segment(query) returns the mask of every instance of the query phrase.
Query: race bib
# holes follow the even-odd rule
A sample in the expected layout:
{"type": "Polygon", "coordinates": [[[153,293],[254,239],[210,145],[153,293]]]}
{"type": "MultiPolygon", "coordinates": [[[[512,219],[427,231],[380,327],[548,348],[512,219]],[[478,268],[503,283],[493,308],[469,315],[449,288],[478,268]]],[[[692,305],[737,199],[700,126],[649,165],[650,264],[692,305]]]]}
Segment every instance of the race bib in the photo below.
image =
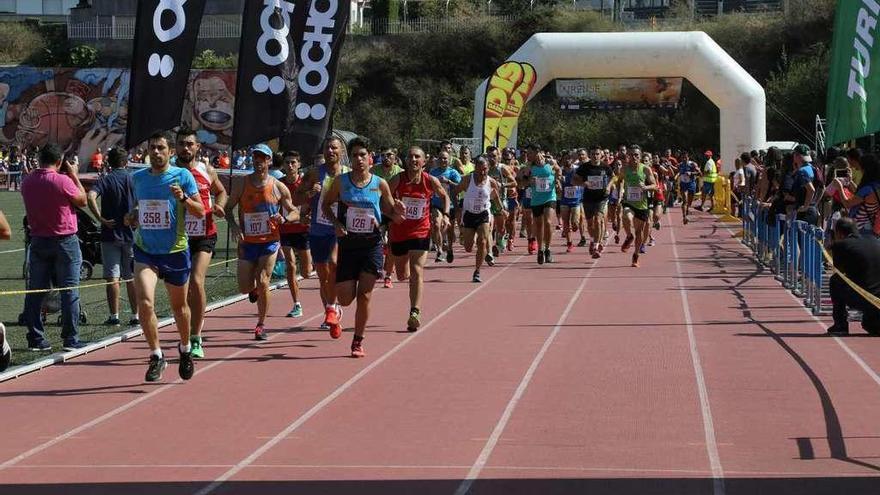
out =
{"type": "Polygon", "coordinates": [[[531,188],[527,188],[525,191],[525,198],[527,199],[531,199],[532,197],[532,193],[531,188]]]}
{"type": "Polygon", "coordinates": [[[374,230],[375,217],[372,209],[368,208],[363,208],[349,207],[346,212],[346,230],[350,233],[359,233],[361,234],[372,233],[374,230]]]}
{"type": "Polygon", "coordinates": [[[475,197],[465,198],[464,205],[465,209],[469,212],[475,214],[479,214],[486,211],[486,199],[482,195],[475,197]]]}
{"type": "MultiPolygon", "coordinates": [[[[318,206],[318,215],[316,220],[318,224],[329,226],[334,226],[332,219],[327,217],[324,213],[322,205],[324,197],[322,193],[319,199],[318,206]]],[[[338,216],[338,203],[333,203],[331,208],[334,215],[334,217],[338,216]]]]}
{"type": "Polygon", "coordinates": [[[195,217],[188,212],[187,211],[185,218],[185,230],[187,235],[193,237],[202,237],[206,235],[206,217],[199,218],[195,217]]]}
{"type": "Polygon", "coordinates": [[[535,188],[537,192],[545,193],[550,192],[551,182],[550,177],[535,177],[535,188]]]}
{"type": "Polygon", "coordinates": [[[636,202],[641,201],[644,192],[641,186],[628,186],[626,189],[626,197],[627,201],[636,202]]]}
{"type": "Polygon", "coordinates": [[[691,182],[691,176],[689,175],[680,175],[680,183],[685,184],[687,184],[691,182]]]}
{"type": "Polygon", "coordinates": [[[426,202],[426,200],[422,198],[410,197],[402,197],[401,200],[405,208],[405,214],[404,216],[406,220],[416,220],[424,218],[426,202]]]}
{"type": "Polygon", "coordinates": [[[267,235],[270,233],[269,220],[269,212],[256,212],[254,213],[244,213],[244,226],[245,228],[244,235],[249,236],[258,236],[267,235]]]}
{"type": "Polygon", "coordinates": [[[574,199],[578,197],[579,188],[576,186],[568,186],[564,188],[564,198],[569,199],[574,199]]]}
{"type": "Polygon", "coordinates": [[[587,176],[587,188],[591,190],[598,190],[604,188],[604,177],[600,175],[601,176],[587,176]]]}
{"type": "Polygon", "coordinates": [[[141,200],[138,205],[139,215],[139,228],[146,230],[163,230],[171,228],[170,211],[168,200],[141,200]]]}

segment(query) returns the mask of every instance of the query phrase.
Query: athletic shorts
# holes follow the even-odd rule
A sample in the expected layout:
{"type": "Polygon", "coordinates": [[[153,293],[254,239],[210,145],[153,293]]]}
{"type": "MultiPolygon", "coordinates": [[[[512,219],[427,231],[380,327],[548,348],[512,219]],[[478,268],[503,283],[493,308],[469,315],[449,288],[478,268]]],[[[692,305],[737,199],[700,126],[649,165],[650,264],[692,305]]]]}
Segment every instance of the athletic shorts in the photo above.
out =
{"type": "Polygon", "coordinates": [[[117,241],[115,242],[101,242],[101,250],[103,270],[103,275],[105,279],[118,278],[125,280],[131,279],[133,274],[133,243],[117,241]]]}
{"type": "Polygon", "coordinates": [[[469,211],[464,211],[462,219],[462,228],[473,229],[477,229],[481,225],[489,223],[489,212],[487,211],[477,214],[473,213],[469,211]]]}
{"type": "Polygon", "coordinates": [[[133,249],[135,262],[148,266],[157,272],[158,278],[171,285],[179,287],[185,285],[188,281],[191,270],[191,261],[190,254],[188,249],[183,251],[167,254],[153,254],[144,252],[136,244],[133,249]]]}
{"type": "Polygon", "coordinates": [[[585,216],[589,217],[593,217],[599,215],[606,215],[609,201],[606,198],[605,200],[595,201],[588,201],[583,203],[584,208],[585,216]]]}
{"type": "Polygon", "coordinates": [[[243,242],[239,243],[239,259],[242,261],[254,263],[258,261],[260,258],[274,254],[279,250],[280,242],[276,241],[261,243],[247,243],[243,242]]]}
{"type": "Polygon", "coordinates": [[[693,180],[687,183],[683,182],[679,182],[680,190],[682,194],[687,193],[696,194],[696,182],[693,180]]]}
{"type": "Polygon", "coordinates": [[[390,243],[390,251],[394,256],[398,257],[407,255],[411,251],[428,251],[430,248],[430,237],[419,239],[409,239],[390,243]]]}
{"type": "Polygon", "coordinates": [[[507,210],[510,212],[514,212],[517,208],[519,205],[518,200],[514,198],[508,198],[507,201],[507,210]]]}
{"type": "Polygon", "coordinates": [[[707,182],[704,181],[702,191],[704,195],[714,195],[715,190],[714,189],[715,183],[707,182]]]}
{"type": "Polygon", "coordinates": [[[629,211],[633,213],[634,218],[638,219],[644,222],[647,222],[649,217],[649,209],[641,209],[635,208],[629,205],[625,205],[625,209],[624,212],[629,211]]]}
{"type": "Polygon", "coordinates": [[[299,233],[287,233],[281,234],[281,246],[287,247],[291,247],[298,251],[309,250],[309,236],[307,232],[303,232],[299,233]]]}
{"type": "Polygon", "coordinates": [[[532,205],[530,209],[531,209],[533,217],[539,217],[543,215],[546,209],[553,209],[555,203],[549,202],[544,204],[538,205],[532,205]]]}
{"type": "Polygon", "coordinates": [[[217,242],[217,234],[211,236],[205,237],[190,238],[188,241],[191,255],[200,252],[205,252],[213,255],[215,251],[215,247],[217,242]]]}
{"type": "Polygon", "coordinates": [[[329,263],[333,250],[337,244],[337,238],[335,235],[331,236],[316,236],[310,234],[308,238],[309,246],[313,262],[317,264],[329,263]]]}
{"type": "Polygon", "coordinates": [[[336,283],[358,280],[361,274],[364,273],[379,277],[383,270],[384,260],[383,247],[381,243],[377,243],[372,246],[350,249],[340,249],[337,255],[336,283]]]}

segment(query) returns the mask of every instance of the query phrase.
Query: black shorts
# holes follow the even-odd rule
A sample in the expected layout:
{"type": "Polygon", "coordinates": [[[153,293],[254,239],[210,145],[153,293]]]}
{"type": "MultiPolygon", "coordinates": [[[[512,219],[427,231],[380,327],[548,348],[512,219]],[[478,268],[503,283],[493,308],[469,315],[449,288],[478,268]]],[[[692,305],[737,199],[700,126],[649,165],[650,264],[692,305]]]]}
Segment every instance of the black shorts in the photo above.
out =
{"type": "Polygon", "coordinates": [[[309,238],[308,232],[304,232],[300,233],[287,233],[281,234],[280,243],[281,241],[281,246],[287,247],[291,247],[298,251],[310,249],[309,238]]]}
{"type": "Polygon", "coordinates": [[[215,247],[217,242],[217,234],[211,236],[205,237],[189,238],[189,249],[192,257],[199,252],[205,252],[213,255],[215,251],[215,247]]]}
{"type": "Polygon", "coordinates": [[[533,217],[539,217],[543,215],[546,209],[553,209],[554,204],[553,202],[549,202],[541,205],[532,205],[530,208],[532,212],[533,217]]]}
{"type": "Polygon", "coordinates": [[[633,213],[634,218],[638,219],[644,222],[647,222],[649,218],[649,209],[641,209],[635,208],[627,204],[626,208],[630,209],[633,213]]]}
{"type": "Polygon", "coordinates": [[[378,278],[382,272],[384,263],[383,247],[381,243],[376,243],[371,246],[346,249],[338,249],[337,258],[336,283],[359,280],[361,273],[369,274],[378,278]]]}
{"type": "Polygon", "coordinates": [[[480,225],[489,223],[489,211],[485,211],[479,214],[475,214],[469,211],[464,211],[462,218],[462,228],[473,229],[477,229],[480,225]]]}
{"type": "Polygon", "coordinates": [[[430,236],[422,239],[410,239],[402,241],[390,243],[390,249],[392,254],[397,257],[403,256],[407,255],[410,251],[428,251],[430,248],[430,236]]]}

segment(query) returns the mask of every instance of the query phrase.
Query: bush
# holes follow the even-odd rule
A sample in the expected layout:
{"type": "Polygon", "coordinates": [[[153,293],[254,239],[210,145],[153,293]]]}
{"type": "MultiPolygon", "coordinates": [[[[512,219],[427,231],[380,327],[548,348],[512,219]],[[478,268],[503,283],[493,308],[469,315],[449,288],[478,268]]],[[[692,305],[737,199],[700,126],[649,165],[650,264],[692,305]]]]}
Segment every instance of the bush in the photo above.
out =
{"type": "Polygon", "coordinates": [[[212,50],[208,49],[203,51],[195,56],[193,60],[193,69],[222,69],[235,68],[237,65],[238,58],[237,54],[229,54],[224,56],[218,55],[212,50]]]}
{"type": "Polygon", "coordinates": [[[9,22],[0,22],[0,38],[3,42],[0,46],[0,63],[5,64],[15,64],[37,59],[42,56],[47,46],[46,42],[38,29],[25,23],[9,22]]]}
{"type": "Polygon", "coordinates": [[[74,67],[93,67],[96,65],[98,58],[98,50],[92,46],[86,45],[79,45],[71,49],[70,54],[70,65],[74,67]]]}

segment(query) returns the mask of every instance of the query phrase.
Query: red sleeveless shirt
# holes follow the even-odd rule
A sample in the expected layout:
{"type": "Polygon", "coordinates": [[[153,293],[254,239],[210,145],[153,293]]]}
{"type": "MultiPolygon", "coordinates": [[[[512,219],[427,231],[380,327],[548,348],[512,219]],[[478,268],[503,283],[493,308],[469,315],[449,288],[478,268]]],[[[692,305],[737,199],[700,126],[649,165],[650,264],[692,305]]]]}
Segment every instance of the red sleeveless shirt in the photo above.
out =
{"type": "Polygon", "coordinates": [[[433,192],[430,182],[430,175],[422,171],[420,183],[410,183],[406,171],[399,175],[400,179],[397,187],[393,193],[394,198],[403,201],[406,210],[405,219],[401,224],[390,224],[390,242],[399,242],[414,239],[421,239],[428,238],[430,234],[430,203],[433,192]]]}

